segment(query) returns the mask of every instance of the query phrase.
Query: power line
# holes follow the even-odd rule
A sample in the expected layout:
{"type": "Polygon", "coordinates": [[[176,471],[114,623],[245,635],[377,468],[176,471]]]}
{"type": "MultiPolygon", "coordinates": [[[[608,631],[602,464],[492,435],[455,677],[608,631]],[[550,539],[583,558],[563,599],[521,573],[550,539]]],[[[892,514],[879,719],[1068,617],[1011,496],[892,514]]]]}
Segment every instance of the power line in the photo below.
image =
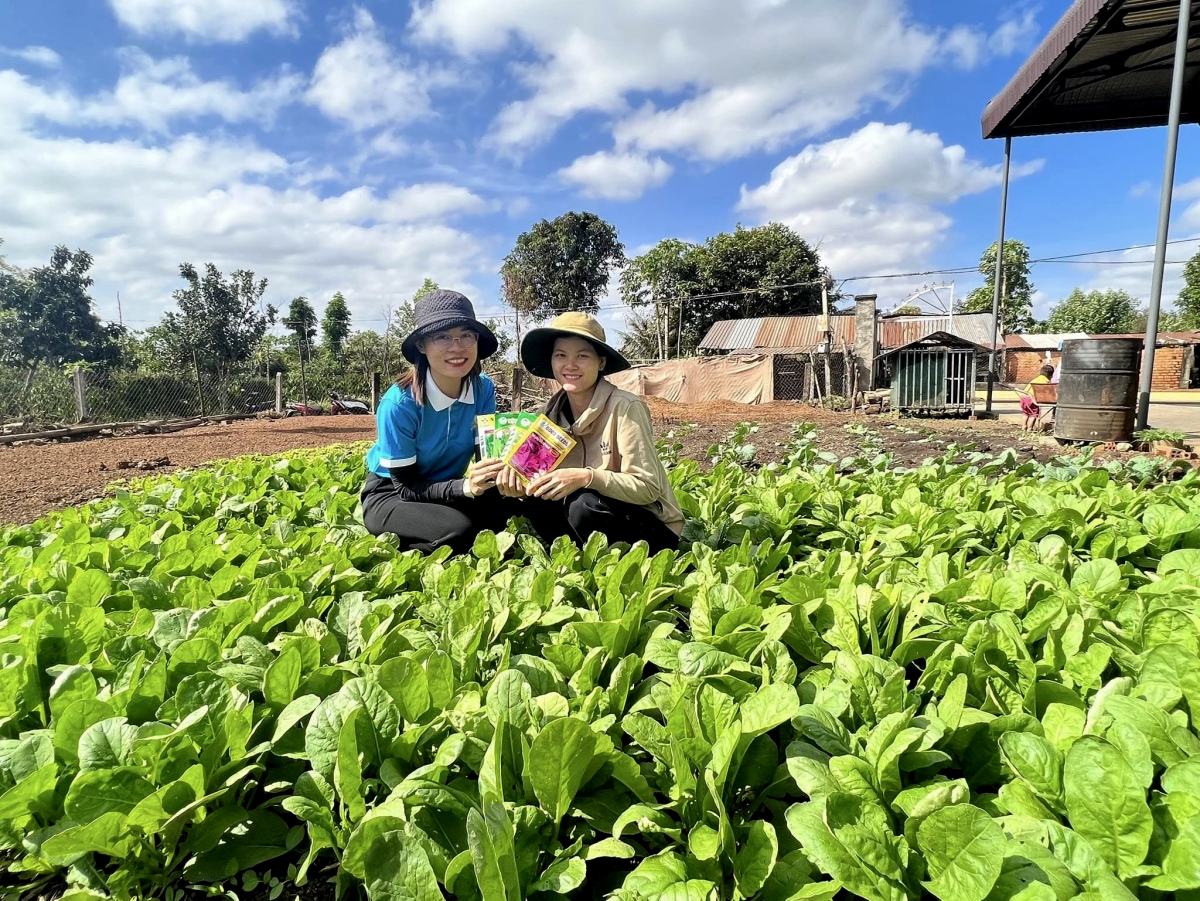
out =
{"type": "MultiPolygon", "coordinates": [[[[1152,260],[1087,260],[1081,258],[1153,248],[1155,244],[1139,244],[1126,247],[1058,255],[1029,260],[1028,265],[1058,264],[1107,266],[1130,265],[1150,265],[1152,260]]],[[[838,281],[839,286],[858,281],[905,279],[929,276],[979,273],[978,265],[957,267],[907,272],[849,276],[838,281]]],[[[691,296],[670,300],[671,304],[714,299],[821,285],[822,279],[691,296]]],[[[520,314],[513,312],[500,312],[493,314],[481,314],[481,318],[514,323],[520,314]]],[[[596,311],[629,310],[630,306],[623,303],[597,305],[596,311]]],[[[386,316],[356,316],[358,322],[390,322],[386,316]]],[[[155,323],[161,321],[137,318],[125,319],[119,310],[119,323],[155,323]]],[[[1200,237],[1168,240],[1167,245],[1200,243],[1200,237]]],[[[569,312],[572,308],[551,308],[538,311],[550,314],[569,312]]],[[[1185,265],[1189,260],[1167,261],[1166,265],[1185,265]]]]}

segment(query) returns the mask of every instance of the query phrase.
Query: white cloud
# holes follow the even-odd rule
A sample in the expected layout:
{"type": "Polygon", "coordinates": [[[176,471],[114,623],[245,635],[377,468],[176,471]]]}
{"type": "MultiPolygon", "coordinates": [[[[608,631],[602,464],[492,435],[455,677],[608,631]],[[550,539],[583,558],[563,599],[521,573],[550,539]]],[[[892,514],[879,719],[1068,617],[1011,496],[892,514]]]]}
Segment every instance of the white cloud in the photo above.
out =
{"type": "Polygon", "coordinates": [[[93,294],[104,317],[116,319],[115,293],[120,290],[126,322],[140,329],[152,324],[172,305],[171,292],[180,286],[178,264],[214,262],[226,271],[245,266],[270,279],[269,299],[282,303],[298,293],[321,299],[343,290],[361,327],[371,327],[382,306],[410,295],[426,276],[471,291],[471,279],[495,267],[480,239],[452,223],[454,218],[494,209],[492,204],[463,187],[445,183],[410,184],[388,192],[361,184],[330,195],[317,190],[323,180],[339,177],[336,171],[306,162],[294,163],[252,141],[190,135],[154,144],[131,140],[86,140],[76,137],[49,137],[33,131],[34,119],[48,110],[85,108],[85,102],[69,94],[40,92],[11,73],[0,73],[0,97],[11,97],[10,86],[22,87],[24,105],[0,107],[0,180],[5,187],[0,226],[8,261],[23,267],[43,263],[56,243],[85,248],[95,255],[93,294]]]}
{"type": "MultiPolygon", "coordinates": [[[[871,274],[914,268],[924,264],[953,222],[939,207],[999,185],[1002,176],[1000,166],[985,166],[968,158],[962,146],[946,146],[939,137],[904,124],[871,123],[847,137],[808,147],[776,166],[768,183],[752,189],[743,187],[738,209],[753,214],[762,221],[784,221],[810,241],[820,243],[822,256],[836,275],[871,274]]],[[[1041,161],[1014,167],[1014,179],[1040,170],[1041,161]]]]}
{"type": "Polygon", "coordinates": [[[663,184],[671,176],[672,167],[659,157],[649,158],[635,154],[606,152],[602,151],[576,159],[572,164],[558,171],[557,176],[565,183],[579,187],[585,196],[614,200],[635,200],[648,189],[663,184]]]}
{"type": "Polygon", "coordinates": [[[297,0],[109,0],[114,13],[122,24],[140,34],[179,34],[194,40],[220,42],[240,42],[261,29],[277,34],[294,34],[300,13],[297,0]]]}
{"type": "Polygon", "coordinates": [[[1030,49],[1040,30],[1034,9],[1025,9],[1019,16],[1006,19],[991,35],[971,26],[956,26],[945,36],[944,49],[949,58],[963,69],[975,69],[995,59],[1030,49]]]}
{"type": "Polygon", "coordinates": [[[427,115],[431,108],[427,88],[430,78],[424,73],[406,66],[387,43],[369,12],[356,7],[353,27],[341,42],[325,49],[317,63],[307,95],[308,100],[330,118],[344,122],[357,131],[379,126],[404,124],[427,115]]]}
{"type": "Polygon", "coordinates": [[[514,68],[517,76],[529,88],[529,95],[508,105],[493,123],[490,140],[503,151],[518,154],[546,140],[573,116],[589,110],[613,116],[617,150],[645,155],[670,151],[704,159],[722,160],[819,134],[881,103],[894,104],[903,98],[913,77],[950,56],[949,35],[913,22],[906,0],[842,0],[833,4],[798,0],[613,0],[603,3],[550,0],[430,0],[414,12],[413,28],[423,40],[446,42],[466,58],[515,46],[532,51],[533,61],[514,68]]]}
{"type": "Polygon", "coordinates": [[[51,69],[59,68],[62,63],[62,58],[57,52],[50,48],[42,46],[29,46],[24,48],[13,50],[0,48],[0,55],[18,58],[29,63],[51,69]]]}
{"type": "Polygon", "coordinates": [[[193,70],[185,56],[156,60],[136,48],[121,51],[122,73],[113,89],[82,97],[60,90],[52,92],[35,84],[13,70],[0,70],[0,122],[6,114],[30,116],[65,125],[117,126],[135,124],[156,131],[166,131],[171,121],[216,116],[227,122],[255,121],[268,125],[281,107],[297,98],[303,85],[303,79],[285,70],[245,91],[230,81],[203,81],[193,70]]]}

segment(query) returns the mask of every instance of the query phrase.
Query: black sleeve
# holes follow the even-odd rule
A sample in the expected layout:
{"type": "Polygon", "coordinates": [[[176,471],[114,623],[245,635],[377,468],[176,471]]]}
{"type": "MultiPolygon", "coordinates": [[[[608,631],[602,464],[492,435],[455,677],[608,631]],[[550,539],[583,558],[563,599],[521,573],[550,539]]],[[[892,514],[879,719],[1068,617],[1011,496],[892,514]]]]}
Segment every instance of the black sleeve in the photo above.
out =
{"type": "Polygon", "coordinates": [[[416,463],[398,468],[388,468],[393,483],[402,500],[413,502],[431,502],[444,503],[463,497],[465,479],[455,479],[437,482],[429,481],[419,478],[416,463]]]}

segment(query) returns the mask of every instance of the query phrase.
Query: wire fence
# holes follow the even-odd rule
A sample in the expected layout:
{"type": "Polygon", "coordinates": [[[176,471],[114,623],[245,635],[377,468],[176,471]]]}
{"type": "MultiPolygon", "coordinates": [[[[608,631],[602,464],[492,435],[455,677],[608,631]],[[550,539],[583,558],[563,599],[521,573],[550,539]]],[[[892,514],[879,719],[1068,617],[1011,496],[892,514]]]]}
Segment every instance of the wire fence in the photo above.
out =
{"type": "Polygon", "coordinates": [[[0,420],[6,425],[12,423],[56,423],[73,421],[77,413],[77,405],[73,387],[68,375],[59,369],[42,366],[30,369],[6,366],[0,366],[0,420]]]}

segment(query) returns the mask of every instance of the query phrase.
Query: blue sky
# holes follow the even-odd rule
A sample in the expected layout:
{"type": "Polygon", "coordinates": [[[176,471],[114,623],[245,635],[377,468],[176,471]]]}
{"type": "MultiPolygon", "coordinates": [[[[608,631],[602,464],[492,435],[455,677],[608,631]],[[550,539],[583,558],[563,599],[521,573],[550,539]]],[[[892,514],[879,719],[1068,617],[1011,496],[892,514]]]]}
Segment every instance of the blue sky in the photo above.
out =
{"type": "MultiPolygon", "coordinates": [[[[329,3],[318,0],[41,0],[0,5],[0,251],[17,266],[44,263],[55,243],[86,248],[96,256],[94,295],[103,318],[116,320],[118,291],[126,324],[145,328],[169,308],[180,262],[249,268],[270,279],[269,299],[281,306],[298,293],[322,303],[337,289],[347,296],[358,327],[373,328],[427,276],[468,293],[482,312],[500,313],[497,267],[517,235],[539,219],[586,208],[614,223],[631,254],[669,236],[697,240],[742,224],[783,220],[819,246],[836,279],[972,265],[996,235],[1002,143],[980,139],[980,113],[1070,4],[1065,0],[998,5],[970,0],[440,0],[329,3]]],[[[1166,133],[1156,129],[1017,141],[1008,235],[1027,241],[1035,258],[1150,243],[1154,236],[1166,133]]],[[[1104,256],[1118,265],[1039,264],[1033,271],[1039,314],[1075,287],[1119,287],[1148,296],[1149,250],[1104,256]]],[[[1182,137],[1173,238],[1200,234],[1200,130],[1188,128],[1182,137]]],[[[887,307],[936,277],[847,282],[847,291],[875,291],[887,307]]],[[[960,294],[982,281],[970,274],[953,276],[960,294]]],[[[1168,269],[1167,298],[1178,292],[1179,265],[1168,269]]],[[[1198,244],[1172,247],[1171,260],[1183,260],[1198,244]]],[[[604,310],[609,327],[621,327],[620,309],[604,310]]]]}

